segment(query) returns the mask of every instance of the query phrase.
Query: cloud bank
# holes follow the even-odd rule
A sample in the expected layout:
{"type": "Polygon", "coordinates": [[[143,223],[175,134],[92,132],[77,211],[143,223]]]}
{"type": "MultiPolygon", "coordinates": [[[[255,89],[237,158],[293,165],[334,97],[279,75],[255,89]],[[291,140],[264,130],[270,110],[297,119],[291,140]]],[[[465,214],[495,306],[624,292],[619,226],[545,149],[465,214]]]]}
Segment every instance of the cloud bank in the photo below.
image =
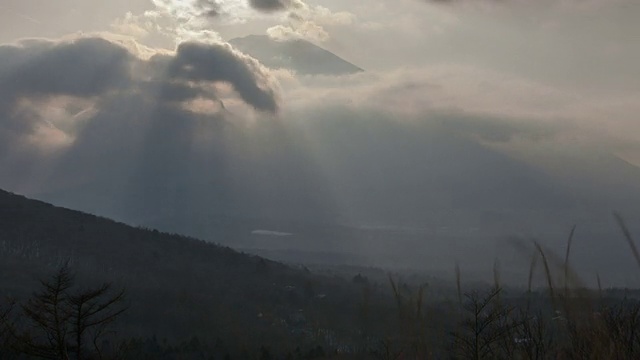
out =
{"type": "MultiPolygon", "coordinates": [[[[206,44],[189,42],[181,44],[175,52],[160,52],[144,60],[119,44],[97,37],[59,41],[35,39],[22,41],[15,45],[0,45],[0,160],[6,166],[20,169],[9,175],[15,181],[35,181],[40,177],[29,172],[48,168],[38,161],[59,156],[81,142],[86,129],[97,125],[97,121],[108,122],[100,126],[132,128],[152,119],[143,119],[160,110],[180,118],[194,112],[215,118],[224,108],[224,101],[243,103],[261,112],[277,113],[279,105],[273,79],[259,63],[225,45],[206,44]],[[107,112],[122,113],[114,106],[124,102],[129,110],[136,109],[140,112],[116,120],[107,112]],[[131,99],[136,99],[140,104],[130,104],[131,99]]],[[[119,137],[114,133],[102,134],[115,140],[119,137]]]]}

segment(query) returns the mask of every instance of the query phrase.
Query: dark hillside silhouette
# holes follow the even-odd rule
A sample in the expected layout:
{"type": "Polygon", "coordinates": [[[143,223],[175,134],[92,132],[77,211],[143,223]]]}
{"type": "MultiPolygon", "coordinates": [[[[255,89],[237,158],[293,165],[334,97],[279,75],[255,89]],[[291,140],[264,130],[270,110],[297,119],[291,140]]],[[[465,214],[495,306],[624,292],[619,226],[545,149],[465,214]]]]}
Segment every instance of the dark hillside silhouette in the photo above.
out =
{"type": "Polygon", "coordinates": [[[131,338],[155,336],[172,341],[188,340],[196,336],[211,343],[225,344],[226,348],[237,349],[243,348],[258,349],[261,344],[269,345],[275,352],[284,347],[283,338],[290,344],[293,339],[302,346],[306,343],[316,345],[325,341],[310,329],[322,329],[330,335],[348,328],[358,294],[346,281],[321,277],[265,259],[240,253],[230,249],[195,239],[132,227],[106,219],[50,205],[0,190],[0,297],[27,298],[39,285],[37,279],[48,277],[67,261],[77,275],[76,282],[81,288],[94,288],[105,281],[127,288],[127,301],[131,307],[120,317],[118,332],[122,337],[131,338]]]}

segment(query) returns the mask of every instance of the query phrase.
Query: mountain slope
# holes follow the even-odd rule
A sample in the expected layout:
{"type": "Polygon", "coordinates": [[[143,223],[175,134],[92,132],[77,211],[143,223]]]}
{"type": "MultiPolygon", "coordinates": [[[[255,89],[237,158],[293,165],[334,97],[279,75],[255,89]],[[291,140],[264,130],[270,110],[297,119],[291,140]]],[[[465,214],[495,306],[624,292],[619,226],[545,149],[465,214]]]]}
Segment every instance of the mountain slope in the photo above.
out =
{"type": "Polygon", "coordinates": [[[245,37],[232,39],[228,42],[241,51],[252,56],[268,67],[275,68],[283,68],[293,70],[299,74],[308,75],[339,75],[357,73],[363,70],[332,53],[313,44],[305,40],[300,39],[284,41],[276,41],[267,36],[261,35],[250,35],[245,37]]]}
{"type": "Polygon", "coordinates": [[[291,335],[292,331],[314,324],[328,328],[340,328],[342,315],[332,314],[330,308],[340,312],[351,308],[346,300],[353,295],[343,283],[323,278],[273,262],[194,239],[131,227],[102,218],[58,207],[0,191],[0,298],[7,296],[23,298],[38,286],[37,279],[47,276],[68,259],[81,284],[94,284],[107,281],[126,288],[130,307],[121,319],[119,331],[122,336],[147,336],[156,335],[160,338],[188,339],[194,336],[211,341],[224,342],[226,347],[235,349],[242,345],[257,349],[261,344],[302,343],[311,341],[305,334],[291,335]],[[304,314],[304,319],[294,324],[287,321],[293,314],[304,314]]]}

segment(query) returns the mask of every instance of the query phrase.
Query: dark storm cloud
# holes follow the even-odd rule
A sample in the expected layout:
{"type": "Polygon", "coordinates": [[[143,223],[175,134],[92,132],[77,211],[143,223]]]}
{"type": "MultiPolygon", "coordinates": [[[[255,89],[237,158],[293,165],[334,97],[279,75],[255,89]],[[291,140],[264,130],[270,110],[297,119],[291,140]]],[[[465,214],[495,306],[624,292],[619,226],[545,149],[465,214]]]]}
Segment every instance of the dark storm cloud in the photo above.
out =
{"type": "Polygon", "coordinates": [[[219,81],[231,83],[243,100],[257,109],[272,112],[277,112],[277,102],[273,90],[268,88],[267,79],[260,76],[260,65],[254,60],[240,53],[234,51],[227,45],[210,45],[191,42],[179,44],[176,56],[169,62],[168,74],[171,78],[198,82],[205,81],[219,81]]]}
{"type": "Polygon", "coordinates": [[[249,0],[250,6],[257,10],[261,11],[268,12],[280,11],[286,9],[291,5],[291,1],[285,0],[249,0]]]}
{"type": "Polygon", "coordinates": [[[21,136],[30,134],[35,126],[47,123],[48,119],[36,116],[35,112],[16,108],[23,100],[42,101],[61,96],[92,99],[101,102],[110,97],[137,92],[145,94],[161,106],[168,105],[201,97],[215,100],[215,95],[208,84],[218,82],[229,83],[246,103],[262,111],[277,112],[277,102],[266,72],[256,61],[233,50],[229,46],[192,43],[181,44],[175,54],[154,56],[149,60],[143,60],[130,53],[126,48],[102,38],[92,37],[63,42],[40,40],[26,40],[14,45],[0,46],[0,136],[4,143],[18,140],[21,136]]]}
{"type": "MultiPolygon", "coordinates": [[[[88,38],[71,41],[23,41],[16,46],[0,46],[0,118],[0,168],[13,169],[0,175],[0,187],[28,193],[65,194],[60,200],[94,212],[105,212],[113,216],[142,216],[148,205],[160,209],[169,204],[180,212],[189,204],[205,209],[218,202],[220,206],[243,203],[251,206],[253,197],[242,191],[234,189],[254,186],[229,184],[225,177],[238,178],[225,173],[225,159],[236,155],[226,147],[246,146],[248,140],[238,130],[230,134],[230,118],[217,96],[213,84],[223,82],[236,90],[239,98],[254,108],[267,112],[277,112],[276,97],[267,72],[258,62],[225,46],[190,42],[180,45],[175,53],[154,55],[148,60],[139,58],[124,47],[99,38],[88,38]],[[173,193],[176,187],[187,190],[179,196],[173,193]],[[200,109],[201,101],[214,107],[200,109]]],[[[297,159],[295,168],[302,169],[305,162],[297,159]]],[[[258,163],[246,165],[247,171],[258,163]]],[[[271,162],[282,163],[287,161],[276,159],[271,162]]],[[[277,171],[286,172],[283,164],[277,171]]],[[[294,170],[292,177],[301,176],[294,170]]]]}
{"type": "Polygon", "coordinates": [[[132,57],[124,48],[99,38],[90,38],[88,39],[80,39],[72,43],[51,46],[16,69],[8,79],[18,93],[24,96],[35,94],[54,94],[84,97],[99,95],[110,89],[128,87],[130,79],[128,66],[132,57]]]}
{"type": "Polygon", "coordinates": [[[38,125],[51,127],[47,119],[40,118],[34,109],[18,109],[17,105],[24,99],[40,99],[63,95],[84,98],[99,96],[111,90],[125,88],[131,85],[129,66],[133,58],[125,49],[108,41],[97,38],[88,38],[66,43],[58,43],[42,40],[34,40],[24,41],[17,45],[0,46],[0,143],[0,150],[5,156],[9,147],[21,141],[23,136],[29,136],[38,125]]]}
{"type": "Polygon", "coordinates": [[[26,41],[17,46],[0,46],[0,88],[4,94],[13,94],[13,96],[28,96],[65,95],[87,97],[99,95],[111,89],[126,87],[130,85],[129,65],[133,58],[124,48],[103,39],[95,38],[86,38],[67,43],[57,43],[46,41],[26,41]]]}
{"type": "Polygon", "coordinates": [[[210,0],[196,0],[195,5],[199,10],[200,16],[209,17],[217,17],[221,15],[221,7],[218,1],[210,0]]]}

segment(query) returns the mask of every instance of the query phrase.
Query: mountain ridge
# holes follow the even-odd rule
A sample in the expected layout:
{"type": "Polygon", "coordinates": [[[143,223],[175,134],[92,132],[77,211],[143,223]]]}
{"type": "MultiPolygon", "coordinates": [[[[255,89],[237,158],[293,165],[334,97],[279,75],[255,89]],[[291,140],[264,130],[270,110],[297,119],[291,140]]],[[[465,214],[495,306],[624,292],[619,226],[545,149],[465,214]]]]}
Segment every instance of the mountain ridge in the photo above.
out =
{"type": "Polygon", "coordinates": [[[282,68],[293,70],[302,75],[335,75],[333,76],[352,74],[364,71],[363,69],[353,64],[331,52],[308,41],[301,39],[296,39],[281,41],[275,40],[265,35],[249,35],[247,36],[232,39],[228,42],[241,51],[255,58],[268,67],[277,69],[282,68]]]}

